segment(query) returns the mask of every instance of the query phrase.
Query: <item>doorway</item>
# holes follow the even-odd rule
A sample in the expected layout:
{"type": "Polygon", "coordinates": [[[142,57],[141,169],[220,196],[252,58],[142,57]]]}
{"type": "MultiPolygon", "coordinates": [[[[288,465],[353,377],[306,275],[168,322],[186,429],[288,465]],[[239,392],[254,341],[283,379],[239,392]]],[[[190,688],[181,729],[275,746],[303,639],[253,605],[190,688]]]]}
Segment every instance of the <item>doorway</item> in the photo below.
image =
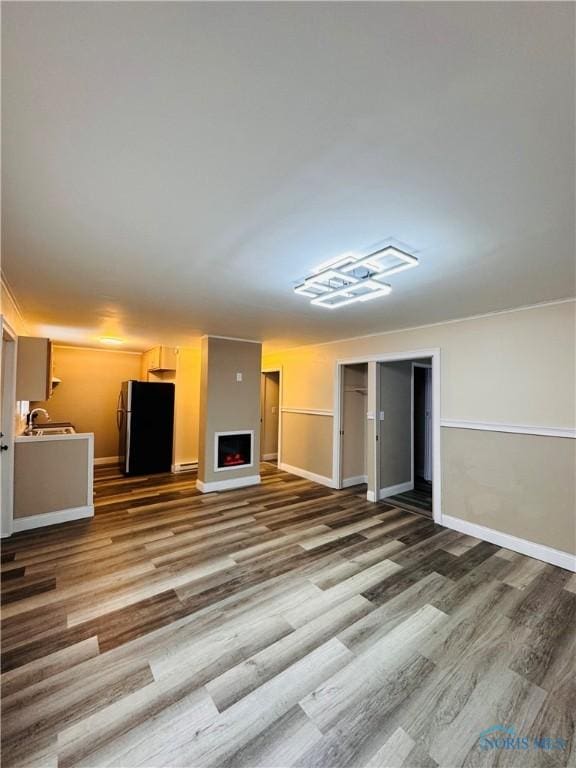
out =
{"type": "Polygon", "coordinates": [[[421,359],[384,363],[380,363],[380,405],[384,418],[380,425],[380,499],[384,498],[395,505],[429,517],[433,516],[433,499],[432,391],[432,359],[421,359]]]}
{"type": "Polygon", "coordinates": [[[14,452],[14,439],[16,396],[16,336],[2,318],[0,322],[2,341],[0,356],[0,387],[1,407],[0,430],[0,533],[1,537],[10,536],[12,532],[13,508],[14,452]]]}
{"type": "Polygon", "coordinates": [[[260,457],[262,461],[278,462],[279,443],[280,439],[279,435],[280,421],[279,417],[280,403],[280,391],[281,375],[279,370],[268,370],[261,373],[261,424],[260,447],[260,457]]]}
{"type": "Polygon", "coordinates": [[[406,352],[380,353],[336,361],[335,371],[333,443],[333,487],[343,488],[346,475],[343,469],[346,438],[344,401],[345,397],[345,369],[361,365],[367,368],[365,462],[367,482],[366,499],[371,502],[391,499],[396,506],[404,506],[432,518],[436,524],[442,524],[441,494],[440,351],[437,347],[406,352]],[[415,407],[414,386],[415,376],[417,393],[415,407]]]}
{"type": "Polygon", "coordinates": [[[341,445],[339,475],[339,486],[344,488],[367,483],[368,478],[367,463],[368,459],[367,440],[368,433],[367,424],[368,364],[362,363],[341,366],[342,383],[341,412],[340,422],[341,426],[341,445]]]}

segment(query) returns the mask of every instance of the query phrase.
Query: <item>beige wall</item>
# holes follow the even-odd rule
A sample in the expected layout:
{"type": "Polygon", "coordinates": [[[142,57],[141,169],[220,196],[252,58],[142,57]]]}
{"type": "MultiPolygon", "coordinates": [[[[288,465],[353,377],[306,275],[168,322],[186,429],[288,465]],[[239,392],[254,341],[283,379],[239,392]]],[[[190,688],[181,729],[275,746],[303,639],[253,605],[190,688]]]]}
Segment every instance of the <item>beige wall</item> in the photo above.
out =
{"type": "Polygon", "coordinates": [[[323,477],[330,477],[332,472],[332,418],[320,415],[310,415],[286,412],[282,416],[282,452],[281,459],[283,464],[303,469],[323,477]]]}
{"type": "Polygon", "coordinates": [[[201,423],[198,477],[202,483],[235,479],[259,474],[258,459],[260,455],[260,392],[261,370],[261,344],[211,337],[202,339],[202,363],[200,399],[201,423]],[[254,466],[218,472],[214,471],[214,434],[218,431],[254,430],[254,466]],[[242,372],[242,381],[238,382],[235,375],[242,372]]]}
{"type": "Polygon", "coordinates": [[[459,429],[442,429],[442,463],[443,513],[564,551],[576,552],[576,507],[574,474],[576,466],[576,440],[571,439],[459,429]]]}
{"type": "MultiPolygon", "coordinates": [[[[283,366],[283,407],[333,410],[335,361],[373,355],[439,348],[441,353],[441,418],[540,427],[575,428],[575,302],[565,302],[438,325],[289,350],[264,357],[264,365],[268,368],[283,366]]],[[[542,540],[548,529],[555,529],[565,551],[574,547],[573,529],[574,509],[570,507],[574,492],[574,472],[565,473],[562,481],[550,486],[546,510],[536,517],[522,509],[523,491],[519,486],[510,488],[505,502],[510,513],[476,510],[476,522],[530,540],[542,540]]],[[[283,428],[282,461],[332,478],[332,461],[318,462],[316,454],[318,417],[301,414],[298,419],[298,435],[283,428]],[[322,471],[311,469],[322,464],[322,471]]],[[[517,441],[516,477],[523,465],[543,480],[548,470],[548,452],[551,439],[559,452],[571,452],[574,441],[567,438],[534,437],[533,457],[525,459],[517,441]]],[[[454,475],[447,474],[442,489],[442,498],[447,500],[446,514],[464,518],[469,501],[468,490],[454,483],[454,475]]],[[[323,415],[325,440],[324,457],[332,456],[332,417],[323,415]]],[[[477,443],[480,462],[484,432],[470,432],[470,445],[477,443]]],[[[489,483],[489,468],[479,463],[484,482],[489,483]]],[[[445,473],[452,456],[449,450],[442,460],[445,473]]],[[[441,446],[443,450],[448,430],[443,428],[441,446]]]]}
{"type": "Polygon", "coordinates": [[[198,445],[200,402],[200,377],[201,355],[200,349],[179,348],[177,358],[177,365],[175,381],[176,386],[175,395],[175,416],[174,459],[175,463],[197,462],[198,458],[198,445]]]}
{"type": "Polygon", "coordinates": [[[62,380],[48,401],[36,402],[31,406],[45,407],[53,421],[71,421],[79,432],[93,432],[95,458],[118,456],[118,432],[116,422],[117,400],[122,381],[140,378],[140,354],[119,351],[87,349],[54,345],[53,349],[54,375],[62,380]]]}
{"type": "Polygon", "coordinates": [[[575,303],[569,302],[473,319],[289,350],[263,357],[266,369],[283,365],[283,407],[333,409],[335,361],[367,355],[440,348],[442,356],[442,419],[487,421],[545,426],[570,427],[575,423],[574,373],[575,359],[575,303]]]}
{"type": "Polygon", "coordinates": [[[412,415],[411,411],[412,363],[408,361],[387,363],[380,366],[380,408],[384,413],[384,420],[380,426],[380,489],[410,482],[412,474],[412,415]]]}

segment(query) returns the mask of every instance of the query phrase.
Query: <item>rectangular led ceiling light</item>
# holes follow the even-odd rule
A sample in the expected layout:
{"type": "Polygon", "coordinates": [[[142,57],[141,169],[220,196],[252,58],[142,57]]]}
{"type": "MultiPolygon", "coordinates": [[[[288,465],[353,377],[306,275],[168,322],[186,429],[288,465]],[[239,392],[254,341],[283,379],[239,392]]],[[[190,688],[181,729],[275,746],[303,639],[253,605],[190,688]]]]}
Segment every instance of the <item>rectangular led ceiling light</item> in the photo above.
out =
{"type": "Polygon", "coordinates": [[[419,262],[416,257],[393,246],[388,246],[375,252],[365,255],[347,253],[317,267],[310,276],[293,289],[296,293],[309,297],[314,305],[332,309],[358,302],[364,302],[387,295],[391,292],[391,287],[383,278],[417,266],[419,262]]]}

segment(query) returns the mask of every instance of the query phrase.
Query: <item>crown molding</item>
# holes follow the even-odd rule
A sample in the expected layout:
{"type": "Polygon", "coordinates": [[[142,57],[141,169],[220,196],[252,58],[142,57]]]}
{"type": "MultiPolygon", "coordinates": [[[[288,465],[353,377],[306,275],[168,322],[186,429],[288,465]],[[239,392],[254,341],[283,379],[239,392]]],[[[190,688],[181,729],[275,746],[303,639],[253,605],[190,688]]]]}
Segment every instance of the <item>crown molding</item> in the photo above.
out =
{"type": "Polygon", "coordinates": [[[29,332],[29,327],[20,304],[3,271],[0,269],[0,279],[1,285],[4,291],[13,307],[14,311],[22,325],[29,332]]]}

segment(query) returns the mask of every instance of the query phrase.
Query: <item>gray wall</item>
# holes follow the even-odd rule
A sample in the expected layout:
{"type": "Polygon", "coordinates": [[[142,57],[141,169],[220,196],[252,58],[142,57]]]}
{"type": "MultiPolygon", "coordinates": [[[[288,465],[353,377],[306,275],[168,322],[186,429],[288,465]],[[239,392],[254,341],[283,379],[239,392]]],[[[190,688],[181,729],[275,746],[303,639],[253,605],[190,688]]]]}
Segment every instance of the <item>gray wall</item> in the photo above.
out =
{"type": "Polygon", "coordinates": [[[412,364],[409,360],[400,362],[382,363],[380,369],[380,410],[384,412],[384,420],[380,426],[380,489],[410,482],[411,478],[412,450],[411,407],[411,388],[412,364]]]}
{"type": "Polygon", "coordinates": [[[255,475],[259,475],[260,437],[260,404],[261,344],[205,336],[203,340],[200,403],[200,426],[198,479],[205,483],[255,475]],[[254,430],[254,457],[253,466],[218,472],[214,472],[214,434],[218,431],[230,431],[254,430]],[[242,382],[236,382],[236,372],[242,372],[242,382]]]}

